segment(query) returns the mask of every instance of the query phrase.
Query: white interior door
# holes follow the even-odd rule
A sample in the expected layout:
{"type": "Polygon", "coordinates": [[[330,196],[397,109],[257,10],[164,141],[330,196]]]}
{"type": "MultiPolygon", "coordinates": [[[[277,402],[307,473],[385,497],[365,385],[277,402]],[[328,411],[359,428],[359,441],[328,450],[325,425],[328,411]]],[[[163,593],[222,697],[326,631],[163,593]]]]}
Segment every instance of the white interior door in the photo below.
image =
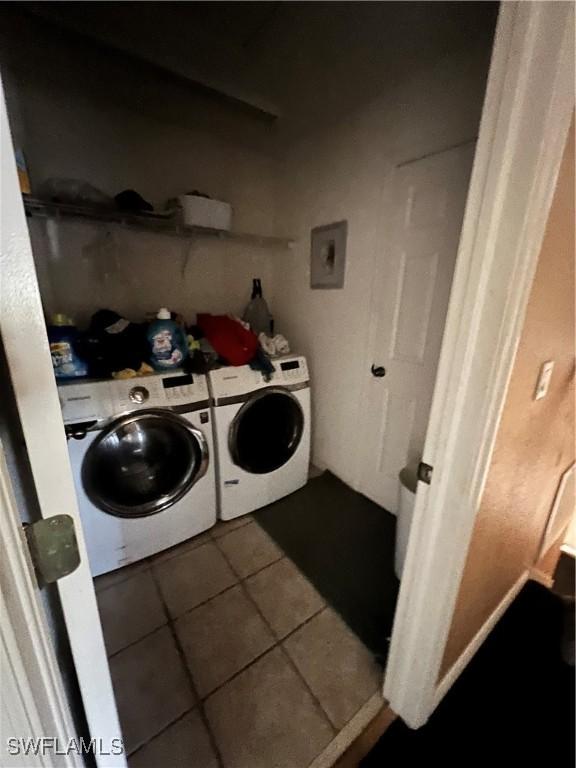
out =
{"type": "Polygon", "coordinates": [[[0,676],[2,687],[0,698],[0,764],[5,768],[31,768],[53,766],[60,768],[81,768],[83,761],[76,753],[56,755],[53,750],[37,750],[28,748],[34,738],[49,734],[65,746],[76,735],[40,604],[37,585],[32,575],[29,559],[3,449],[0,442],[0,549],[3,554],[0,561],[0,676]]]}
{"type": "Polygon", "coordinates": [[[368,362],[368,382],[363,467],[361,482],[361,491],[392,513],[397,513],[400,470],[407,464],[418,464],[422,455],[434,385],[472,165],[475,141],[398,166],[390,179],[388,198],[392,207],[377,268],[378,274],[372,306],[372,360],[368,362]]]}
{"type": "MultiPolygon", "coordinates": [[[[64,431],[23,205],[20,192],[3,91],[0,85],[0,206],[2,221],[0,236],[0,329],[42,517],[65,513],[74,518],[81,560],[77,570],[57,582],[59,595],[90,735],[108,745],[121,734],[96,601],[76,499],[64,431]]],[[[95,754],[96,764],[108,768],[124,768],[126,763],[125,755],[95,754]]]]}

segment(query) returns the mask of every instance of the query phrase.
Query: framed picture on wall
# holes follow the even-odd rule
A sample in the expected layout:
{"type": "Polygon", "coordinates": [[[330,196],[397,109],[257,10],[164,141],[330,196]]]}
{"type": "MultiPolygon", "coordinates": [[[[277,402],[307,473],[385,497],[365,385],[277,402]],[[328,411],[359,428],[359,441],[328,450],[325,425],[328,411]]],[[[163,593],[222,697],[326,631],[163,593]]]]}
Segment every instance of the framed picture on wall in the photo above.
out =
{"type": "Polygon", "coordinates": [[[311,255],[310,272],[312,289],[335,289],[342,288],[344,284],[347,235],[347,220],[314,228],[311,232],[311,255]]]}

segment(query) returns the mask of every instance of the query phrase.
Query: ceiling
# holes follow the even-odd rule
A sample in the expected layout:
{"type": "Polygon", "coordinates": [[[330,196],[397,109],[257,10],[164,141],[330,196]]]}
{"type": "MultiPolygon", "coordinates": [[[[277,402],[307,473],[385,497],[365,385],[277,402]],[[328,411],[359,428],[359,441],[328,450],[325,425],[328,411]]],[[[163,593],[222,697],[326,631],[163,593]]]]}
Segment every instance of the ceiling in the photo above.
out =
{"type": "Polygon", "coordinates": [[[278,113],[278,108],[264,92],[254,84],[253,70],[254,52],[273,24],[281,3],[275,2],[96,2],[84,3],[62,2],[30,2],[18,4],[24,11],[115,48],[131,54],[193,81],[200,82],[272,113],[278,113]]]}
{"type": "Polygon", "coordinates": [[[408,56],[417,59],[425,66],[428,58],[437,56],[439,51],[465,45],[479,36],[492,35],[498,3],[489,2],[287,2],[46,2],[10,3],[46,20],[157,66],[178,76],[249,105],[269,117],[292,114],[295,109],[321,109],[320,99],[330,111],[340,102],[352,99],[373,80],[373,87],[381,87],[381,74],[390,77],[408,56]],[[304,106],[306,86],[309,79],[319,86],[307,96],[309,103],[304,106]]]}

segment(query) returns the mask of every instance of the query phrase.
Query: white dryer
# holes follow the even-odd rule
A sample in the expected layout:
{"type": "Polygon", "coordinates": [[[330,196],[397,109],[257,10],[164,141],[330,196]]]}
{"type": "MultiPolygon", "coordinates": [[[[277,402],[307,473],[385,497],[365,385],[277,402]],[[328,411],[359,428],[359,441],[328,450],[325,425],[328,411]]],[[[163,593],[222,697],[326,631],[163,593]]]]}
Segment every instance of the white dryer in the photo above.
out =
{"type": "Polygon", "coordinates": [[[261,373],[246,366],[218,368],[209,373],[214,409],[215,430],[218,458],[219,517],[227,520],[249,513],[295,491],[307,483],[310,453],[310,385],[306,359],[299,356],[289,356],[272,361],[275,371],[271,380],[267,382],[261,373]]]}
{"type": "Polygon", "coordinates": [[[59,384],[59,392],[68,441],[69,453],[92,574],[96,576],[159,552],[204,531],[216,522],[216,495],[213,441],[209,393],[206,376],[176,372],[119,381],[90,381],[59,384]]]}

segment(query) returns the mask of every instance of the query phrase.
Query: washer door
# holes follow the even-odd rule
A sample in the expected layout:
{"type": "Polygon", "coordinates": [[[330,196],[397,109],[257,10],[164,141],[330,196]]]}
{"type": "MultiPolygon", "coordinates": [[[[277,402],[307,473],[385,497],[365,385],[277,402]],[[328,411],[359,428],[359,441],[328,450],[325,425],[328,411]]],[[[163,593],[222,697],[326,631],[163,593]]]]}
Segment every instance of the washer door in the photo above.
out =
{"type": "Polygon", "coordinates": [[[246,471],[255,474],[263,474],[271,472],[281,467],[292,457],[301,441],[304,427],[304,416],[299,401],[287,390],[276,388],[269,388],[256,394],[241,407],[231,424],[229,436],[229,449],[234,462],[246,471]]]}
{"type": "Polygon", "coordinates": [[[159,410],[147,410],[127,415],[116,420],[93,441],[84,458],[82,466],[82,483],[87,496],[97,508],[111,515],[130,518],[151,515],[166,509],[179,500],[206,471],[208,462],[208,452],[204,435],[183,418],[169,411],[159,410]]]}

